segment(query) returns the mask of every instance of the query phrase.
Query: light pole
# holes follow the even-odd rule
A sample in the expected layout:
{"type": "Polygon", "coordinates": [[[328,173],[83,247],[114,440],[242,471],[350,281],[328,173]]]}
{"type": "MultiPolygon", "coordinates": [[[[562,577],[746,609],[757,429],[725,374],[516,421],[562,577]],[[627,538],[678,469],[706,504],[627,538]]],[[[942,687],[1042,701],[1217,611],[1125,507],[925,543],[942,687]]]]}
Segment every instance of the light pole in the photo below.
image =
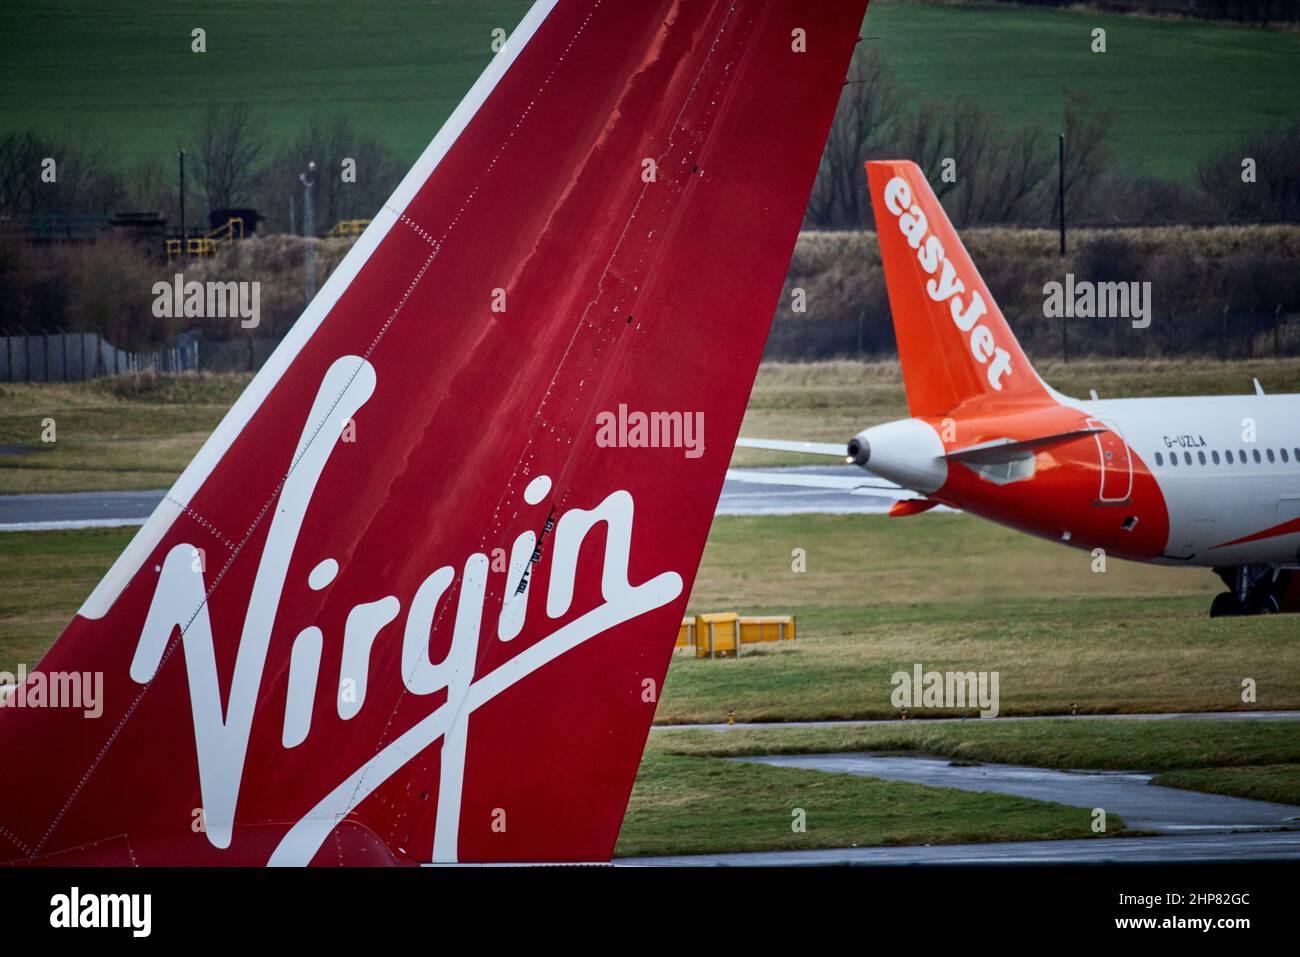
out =
{"type": "Polygon", "coordinates": [[[185,205],[185,150],[178,150],[179,182],[179,216],[180,240],[180,258],[183,269],[187,248],[185,205]]]}
{"type": "Polygon", "coordinates": [[[312,199],[312,192],[318,174],[315,161],[310,161],[306,171],[300,174],[299,178],[304,190],[303,209],[303,224],[305,241],[305,286],[306,300],[309,304],[316,292],[315,257],[314,243],[310,240],[314,239],[314,209],[312,199]]]}
{"type": "Polygon", "coordinates": [[[1065,132],[1059,134],[1058,159],[1058,208],[1059,230],[1059,255],[1063,257],[1066,253],[1066,231],[1065,172],[1065,132]]]}

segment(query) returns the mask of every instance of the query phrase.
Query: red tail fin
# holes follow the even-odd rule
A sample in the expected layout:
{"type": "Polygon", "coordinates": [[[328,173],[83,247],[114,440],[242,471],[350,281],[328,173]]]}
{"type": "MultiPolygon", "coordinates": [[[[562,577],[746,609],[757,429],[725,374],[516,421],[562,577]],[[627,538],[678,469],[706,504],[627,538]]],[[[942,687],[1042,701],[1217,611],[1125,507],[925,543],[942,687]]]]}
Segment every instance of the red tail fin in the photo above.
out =
{"type": "Polygon", "coordinates": [[[0,748],[12,777],[0,793],[0,860],[208,863],[607,859],[611,853],[866,1],[807,5],[794,0],[688,3],[565,1],[537,5],[40,666],[42,672],[102,672],[103,716],[29,707],[0,707],[0,748]]]}
{"type": "Polygon", "coordinates": [[[943,415],[965,402],[996,399],[1003,402],[1046,400],[1046,393],[920,169],[912,161],[872,161],[866,167],[909,409],[912,416],[943,415]]]}

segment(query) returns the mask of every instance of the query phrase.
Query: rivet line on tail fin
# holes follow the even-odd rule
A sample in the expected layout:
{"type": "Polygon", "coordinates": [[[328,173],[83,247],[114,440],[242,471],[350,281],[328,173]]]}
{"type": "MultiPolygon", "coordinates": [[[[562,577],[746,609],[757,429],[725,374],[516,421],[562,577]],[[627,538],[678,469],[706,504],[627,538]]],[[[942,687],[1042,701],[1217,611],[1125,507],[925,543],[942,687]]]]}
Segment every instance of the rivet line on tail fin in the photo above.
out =
{"type": "MultiPolygon", "coordinates": [[[[632,283],[616,273],[616,266],[641,212],[651,198],[650,183],[644,183],[597,282],[595,295],[589,300],[580,316],[563,354],[533,416],[533,435],[548,433],[569,435],[567,431],[549,421],[548,406],[556,394],[556,386],[566,366],[572,364],[578,342],[601,298],[604,279],[613,273],[625,288],[631,287],[632,297],[625,310],[622,298],[615,305],[616,315],[635,312],[636,298],[642,283],[632,283]]],[[[685,154],[684,163],[700,164],[709,135],[716,127],[717,109],[707,109],[704,133],[684,127],[684,117],[695,103],[715,61],[721,39],[731,21],[734,5],[722,19],[705,58],[667,132],[667,143],[658,154],[660,165],[679,148],[685,154]],[[675,137],[684,133],[692,142],[680,144],[675,137]]],[[[527,474],[529,456],[520,456],[493,513],[490,527],[495,528],[508,498],[508,491],[515,484],[520,472],[527,474]]],[[[369,793],[364,782],[374,771],[372,764],[367,764],[357,776],[347,809],[353,808],[369,793]]],[[[552,502],[552,513],[568,505],[566,474],[562,472],[556,479],[557,491],[552,502]]],[[[660,193],[666,185],[676,192],[667,201],[670,207],[681,196],[690,181],[690,176],[676,182],[659,183],[660,193]]],[[[589,364],[585,373],[579,372],[574,376],[582,382],[593,381],[588,402],[588,409],[597,393],[595,383],[600,377],[589,364]]],[[[450,729],[468,721],[468,698],[464,698],[448,725],[450,729]]],[[[632,268],[643,270],[649,250],[642,249],[632,268]]],[[[487,660],[492,663],[501,652],[490,645],[487,660]]],[[[720,81],[723,89],[729,89],[733,74],[727,74],[720,81]]],[[[742,48],[737,55],[742,58],[751,46],[742,37],[742,48]]],[[[534,650],[535,646],[511,661],[518,661],[534,650]]],[[[481,546],[485,545],[489,529],[485,528],[481,546]]],[[[604,370],[605,377],[611,374],[611,365],[604,370]]],[[[557,419],[564,420],[562,411],[557,419]]]]}
{"type": "MultiPolygon", "coordinates": [[[[572,335],[533,415],[532,429],[537,433],[561,437],[569,445],[572,440],[568,434],[548,420],[546,411],[561,372],[569,358],[580,335],[599,299],[604,277],[612,274],[625,286],[630,286],[635,294],[640,288],[616,272],[614,265],[650,188],[649,182],[644,184],[602,271],[602,278],[596,282],[597,293],[585,306],[572,335]]],[[[674,137],[682,128],[682,118],[694,99],[735,9],[734,3],[729,8],[712,40],[709,50],[669,129],[667,146],[658,154],[657,165],[671,153],[675,144],[674,137]]],[[[503,492],[480,544],[486,546],[488,533],[497,527],[501,511],[509,495],[503,492]]],[[[696,169],[702,157],[707,138],[695,130],[686,130],[699,142],[694,154],[696,169]]],[[[522,470],[526,475],[528,456],[520,456],[514,472],[507,482],[507,490],[522,470]]],[[[567,494],[561,493],[554,499],[554,508],[563,508],[567,503],[567,494]]],[[[565,49],[566,56],[573,41],[565,49]]],[[[586,376],[580,376],[581,381],[586,382],[586,376]]]]}
{"type": "Polygon", "coordinates": [[[430,233],[412,219],[404,212],[393,209],[385,204],[385,207],[398,216],[399,221],[410,227],[418,236],[436,250],[439,249],[439,244],[430,233]]]}
{"type": "MultiPolygon", "coordinates": [[[[528,105],[519,116],[490,160],[484,170],[485,175],[493,170],[516,132],[531,112],[540,93],[544,90],[571,49],[575,40],[583,33],[594,12],[601,4],[597,2],[568,43],[536,94],[530,99],[528,105]]],[[[475,185],[444,229],[441,238],[435,239],[430,232],[412,219],[405,213],[385,204],[385,208],[397,215],[401,221],[407,225],[435,249],[435,253],[441,249],[447,238],[479,192],[482,183],[475,185]]]]}
{"type": "Polygon", "coordinates": [[[35,858],[35,852],[20,838],[2,824],[0,824],[0,835],[6,838],[14,844],[19,850],[30,858],[35,858]]]}
{"type": "MultiPolygon", "coordinates": [[[[649,192],[651,184],[644,182],[635,203],[603,268],[601,279],[596,282],[596,294],[587,302],[561,359],[533,416],[533,428],[558,434],[561,430],[547,421],[546,408],[551,399],[561,372],[570,356],[581,332],[600,298],[604,278],[612,274],[616,275],[614,264],[628,237],[634,222],[649,192]]],[[[722,20],[710,44],[709,52],[705,57],[669,129],[667,144],[658,155],[657,165],[672,152],[675,143],[674,136],[683,128],[682,119],[695,98],[703,78],[713,60],[720,41],[735,10],[734,2],[722,20]]],[[[707,137],[694,130],[687,130],[700,144],[695,154],[697,160],[702,159],[707,137]]],[[[632,285],[620,276],[618,277],[624,285],[632,285]]],[[[557,507],[567,503],[563,500],[557,500],[557,507]]],[[[556,479],[564,480],[563,474],[556,479]]],[[[709,116],[717,115],[715,110],[709,116]]],[[[500,502],[494,519],[500,508],[500,502]]]]}
{"type": "MultiPolygon", "coordinates": [[[[595,4],[566,44],[551,70],[543,80],[538,90],[530,100],[528,106],[516,121],[503,142],[487,165],[485,174],[491,172],[518,129],[530,113],[538,97],[546,88],[572,49],[577,39],[583,35],[597,8],[601,7],[601,0],[595,4]]],[[[395,718],[409,692],[403,684],[396,697],[388,718],[377,739],[374,754],[379,755],[386,746],[386,741],[395,718]]],[[[448,224],[439,240],[435,244],[435,256],[477,193],[480,188],[476,185],[448,224]]],[[[440,608],[431,628],[438,629],[444,615],[448,613],[446,608],[440,608]]],[[[497,507],[494,511],[490,524],[495,524],[499,515],[501,503],[507,496],[508,492],[503,492],[497,507]]],[[[354,795],[364,786],[365,774],[370,770],[368,766],[357,779],[354,795]]],[[[486,545],[489,530],[485,529],[484,535],[480,542],[480,549],[486,545]]],[[[516,470],[505,483],[507,491],[515,478],[516,470]]],[[[432,260],[432,255],[420,272],[420,278],[432,260]]]]}
{"type": "Polygon", "coordinates": [[[215,525],[205,519],[197,512],[184,503],[165,494],[164,498],[181,508],[183,512],[201,526],[212,534],[229,549],[233,550],[236,546],[232,541],[219,531],[215,525]]]}
{"type": "MultiPolygon", "coordinates": [[[[38,855],[52,836],[119,735],[153,684],[152,678],[142,686],[93,759],[31,852],[33,859],[38,855]]],[[[242,543],[229,557],[206,591],[203,600],[180,630],[180,635],[170,641],[160,656],[155,675],[161,672],[175,650],[182,645],[184,635],[197,617],[241,549],[242,543]]]]}
{"type": "Polygon", "coordinates": [[[298,465],[359,373],[368,364],[363,358],[340,390],[311,434],[302,444],[302,452],[295,457],[290,467],[249,527],[243,539],[234,549],[205,591],[202,599],[183,626],[179,627],[179,635],[169,641],[160,656],[152,678],[144,683],[58,812],[34,849],[33,856],[41,851],[55,831],[149,690],[156,678],[177,648],[182,646],[185,636],[240,553],[298,465]]]}

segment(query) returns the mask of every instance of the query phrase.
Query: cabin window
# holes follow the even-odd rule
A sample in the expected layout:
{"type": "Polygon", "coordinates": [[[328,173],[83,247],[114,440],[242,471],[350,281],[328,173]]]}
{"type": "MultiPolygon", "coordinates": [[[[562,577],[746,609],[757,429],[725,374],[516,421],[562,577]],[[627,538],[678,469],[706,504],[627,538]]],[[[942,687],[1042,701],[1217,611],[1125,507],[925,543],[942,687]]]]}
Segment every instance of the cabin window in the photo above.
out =
{"type": "Polygon", "coordinates": [[[1288,451],[1284,448],[1279,450],[1280,457],[1283,463],[1288,463],[1288,451]]]}
{"type": "Polygon", "coordinates": [[[1272,464],[1275,462],[1275,452],[1271,448],[1266,450],[1266,456],[1269,463],[1272,464]]]}
{"type": "Polygon", "coordinates": [[[1192,465],[1192,458],[1190,452],[1184,452],[1184,463],[1189,466],[1192,465]]]}
{"type": "Polygon", "coordinates": [[[1207,464],[1206,456],[1204,451],[1198,451],[1198,458],[1199,462],[1202,466],[1207,464]]]}
{"type": "Polygon", "coordinates": [[[1260,450],[1256,449],[1252,450],[1254,462],[1258,464],[1262,461],[1260,450]]]}
{"type": "Polygon", "coordinates": [[[1234,460],[1233,459],[1233,453],[1229,450],[1225,450],[1225,453],[1224,453],[1227,464],[1232,464],[1234,460]]]}
{"type": "Polygon", "coordinates": [[[1161,453],[1157,452],[1155,455],[1155,461],[1158,466],[1163,466],[1163,458],[1161,453]]]}

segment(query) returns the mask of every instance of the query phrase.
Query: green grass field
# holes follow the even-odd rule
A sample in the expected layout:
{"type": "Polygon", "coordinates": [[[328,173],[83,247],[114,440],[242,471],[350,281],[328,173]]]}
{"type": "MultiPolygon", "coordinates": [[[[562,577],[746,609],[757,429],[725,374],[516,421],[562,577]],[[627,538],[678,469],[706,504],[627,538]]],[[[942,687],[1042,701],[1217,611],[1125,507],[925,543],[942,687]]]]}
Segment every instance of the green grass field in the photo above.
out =
{"type": "Polygon", "coordinates": [[[1257,765],[1238,767],[1218,767],[1165,772],[1155,777],[1151,783],[1158,785],[1279,803],[1300,804],[1300,763],[1287,764],[1257,765]]]}
{"type": "Polygon", "coordinates": [[[22,452],[0,456],[0,494],[47,493],[94,490],[163,489],[170,486],[247,384],[248,375],[158,376],[147,374],[64,384],[0,384],[0,445],[18,446],[22,452]],[[47,441],[46,420],[53,419],[53,441],[47,441]]]}
{"type": "Polygon", "coordinates": [[[279,142],[295,137],[313,115],[348,117],[358,131],[389,145],[405,163],[412,163],[490,60],[493,28],[512,30],[530,4],[524,0],[207,0],[180,6],[147,0],[65,0],[38,4],[5,4],[0,10],[0,130],[34,128],[118,155],[127,163],[160,156],[171,164],[208,104],[247,102],[266,116],[269,134],[279,142]],[[191,53],[191,29],[206,29],[208,53],[191,53]]]}
{"type": "MultiPolygon", "coordinates": [[[[0,494],[167,488],[249,381],[247,374],[192,376],[130,376],[63,385],[0,384],[0,445],[27,446],[30,454],[0,455],[0,494]],[[56,420],[56,442],[42,442],[43,419],[56,420]]],[[[770,363],[760,368],[741,433],[748,436],[842,442],[867,426],[906,415],[906,400],[896,359],[878,362],[770,363]]],[[[1067,394],[1085,395],[1095,387],[1103,397],[1247,393],[1255,375],[1269,392],[1300,392],[1300,359],[1246,361],[1097,359],[1065,363],[1049,360],[1035,365],[1049,382],[1067,394]]],[[[813,457],[739,449],[733,461],[738,466],[808,463],[813,457]]]]}
{"type": "Polygon", "coordinates": [[[1066,90],[1084,92],[1115,117],[1113,144],[1117,158],[1136,172],[1176,179],[1189,178],[1206,153],[1238,144],[1243,134],[1296,120],[1295,102],[1300,93],[1300,72],[1293,67],[1300,48],[1299,33],[1270,32],[1196,21],[1164,20],[1102,13],[1092,10],[991,9],[915,4],[872,3],[864,33],[877,37],[902,81],[917,98],[938,102],[965,95],[1011,125],[1036,122],[1051,134],[1059,133],[1066,90]],[[1091,30],[1106,29],[1107,53],[1091,53],[1091,30]]]}
{"type": "Polygon", "coordinates": [[[1241,769],[1262,766],[1300,765],[1300,734],[1294,721],[1239,720],[1138,721],[1060,718],[1031,722],[1001,721],[991,719],[948,722],[908,721],[882,725],[792,728],[730,728],[724,731],[664,729],[653,732],[652,741],[664,753],[706,757],[741,757],[764,754],[823,753],[866,751],[895,754],[928,754],[966,762],[1022,764],[1055,769],[1132,770],[1173,773],[1178,770],[1241,769]]]}
{"type": "MultiPolygon", "coordinates": [[[[615,852],[616,856],[691,854],[865,846],[967,843],[1012,840],[1041,840],[1099,837],[1090,830],[1090,813],[1084,809],[1003,795],[981,793],[678,754],[652,739],[643,759],[615,852]],[[796,831],[792,826],[801,810],[806,830],[796,831]]],[[[1123,821],[1114,815],[1107,821],[1108,837],[1127,833],[1123,821]]]]}
{"type": "MultiPolygon", "coordinates": [[[[349,116],[356,128],[389,145],[403,162],[413,161],[489,60],[492,28],[513,29],[529,4],[518,0],[202,0],[181,6],[139,0],[66,0],[0,8],[0,130],[33,128],[99,147],[129,163],[156,156],[170,163],[207,104],[246,101],[265,113],[274,138],[291,138],[312,114],[349,116]],[[208,31],[208,53],[190,53],[190,30],[199,25],[208,31]]],[[[1121,161],[1142,172],[1186,179],[1206,153],[1237,143],[1242,134],[1294,119],[1300,75],[1292,66],[1300,52],[1300,35],[1189,21],[1163,21],[1082,11],[965,8],[876,1],[871,5],[864,28],[865,42],[882,45],[906,90],[915,98],[937,102],[963,94],[1012,125],[1034,121],[1053,133],[1059,127],[1065,90],[1085,90],[1116,117],[1114,146],[1121,161]],[[1090,53],[1090,30],[1107,29],[1108,53],[1090,53]]]]}
{"type": "Polygon", "coordinates": [[[1255,679],[1260,708],[1300,708],[1300,653],[1293,616],[1211,620],[1207,613],[1210,598],[1223,587],[1208,570],[1167,568],[1111,560],[1104,573],[1093,573],[1090,554],[1016,533],[966,515],[928,513],[908,520],[868,516],[729,517],[716,519],[690,603],[690,612],[731,611],[797,615],[798,640],[759,646],[736,659],[709,661],[678,651],[657,714],[661,722],[721,721],[731,712],[741,721],[898,716],[890,700],[892,674],[923,664],[926,670],[999,672],[1001,714],[1088,713],[1241,709],[1243,678],[1255,679]],[[805,549],[807,571],[791,571],[791,552],[805,549]]]}
{"type": "MultiPolygon", "coordinates": [[[[929,515],[903,522],[878,516],[717,519],[692,600],[693,607],[796,612],[801,632],[797,641],[732,660],[702,661],[679,653],[671,665],[658,714],[661,721],[722,720],[729,709],[743,720],[891,714],[889,673],[919,660],[928,667],[1000,671],[1002,713],[1120,710],[1238,708],[1241,676],[1257,679],[1260,708],[1300,708],[1300,661],[1292,617],[1209,620],[1203,605],[1214,588],[1207,573],[1116,564],[1104,575],[1092,575],[1081,555],[960,515],[929,515]],[[808,572],[790,573],[787,555],[793,541],[808,549],[808,572]]],[[[733,730],[722,733],[664,729],[652,734],[617,850],[622,855],[1088,837],[1090,819],[1078,810],[1044,802],[719,760],[725,756],[794,751],[876,750],[1061,767],[1136,768],[1162,772],[1161,784],[1300,803],[1300,737],[1293,723],[1050,721],[1032,723],[977,719],[952,724],[912,720],[883,727],[733,730]],[[807,812],[807,831],[790,828],[796,807],[807,812]]],[[[0,535],[0,672],[36,662],[131,535],[131,528],[0,535]]],[[[1108,834],[1124,834],[1123,823],[1111,818],[1108,834]]]]}

